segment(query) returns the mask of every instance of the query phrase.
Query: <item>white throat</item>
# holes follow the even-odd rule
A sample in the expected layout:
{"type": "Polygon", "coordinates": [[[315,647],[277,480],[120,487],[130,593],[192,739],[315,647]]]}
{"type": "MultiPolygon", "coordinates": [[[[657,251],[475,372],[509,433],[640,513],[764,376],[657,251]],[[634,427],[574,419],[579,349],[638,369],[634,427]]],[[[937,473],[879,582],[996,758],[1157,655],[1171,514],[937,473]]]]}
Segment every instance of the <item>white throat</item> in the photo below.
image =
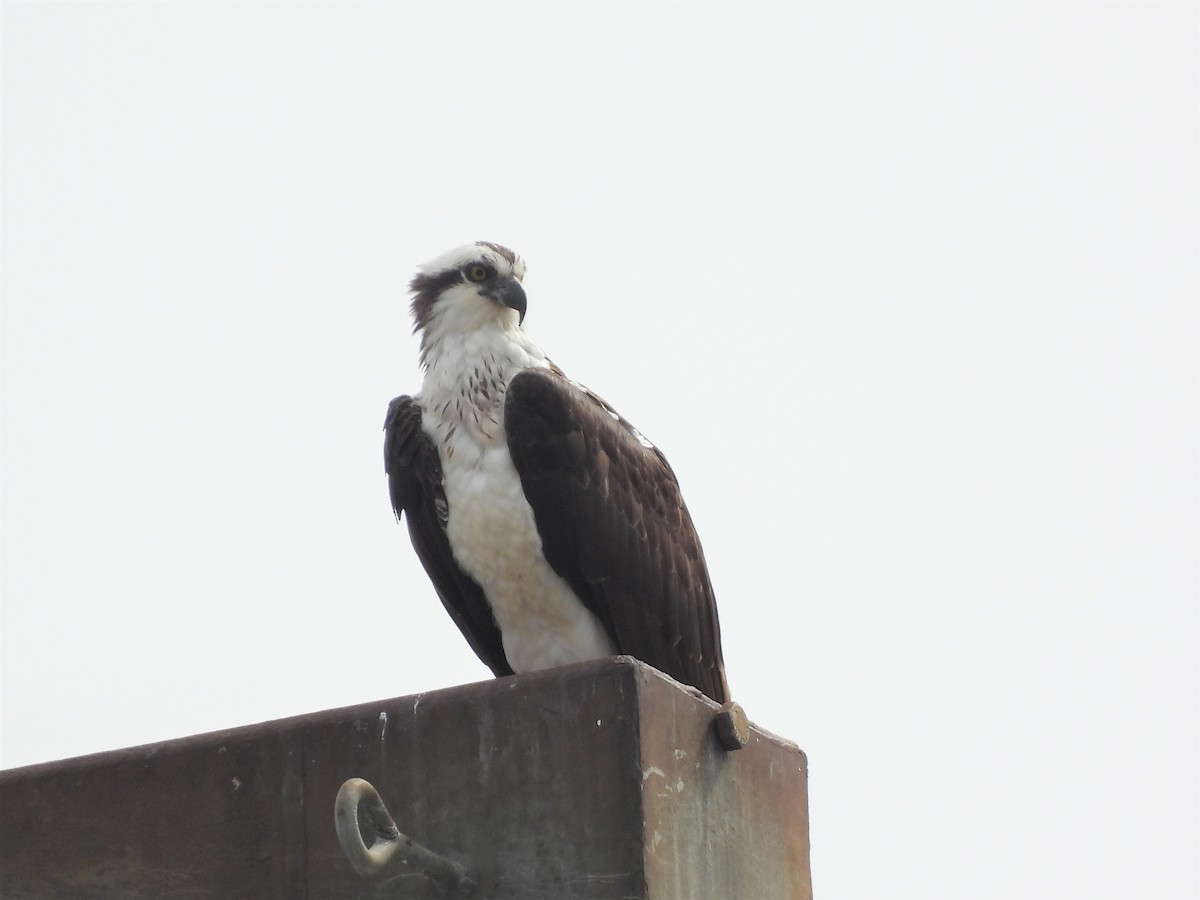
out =
{"type": "Polygon", "coordinates": [[[447,537],[456,560],[482,588],[499,627],[507,659],[515,672],[531,671],[611,655],[616,650],[599,620],[582,604],[566,582],[546,563],[535,520],[509,453],[504,430],[504,402],[510,380],[523,368],[551,366],[543,351],[517,326],[515,312],[492,316],[470,330],[461,330],[462,323],[436,317],[426,327],[424,359],[426,374],[420,400],[423,409],[422,426],[438,447],[448,508],[447,537]]]}
{"type": "Polygon", "coordinates": [[[516,312],[506,311],[512,315],[492,315],[477,327],[463,331],[460,324],[438,315],[427,327],[423,359],[426,369],[421,395],[426,429],[443,449],[462,430],[482,445],[489,445],[503,438],[503,405],[509,382],[520,370],[530,367],[548,368],[549,362],[544,353],[515,323],[516,312]]]}

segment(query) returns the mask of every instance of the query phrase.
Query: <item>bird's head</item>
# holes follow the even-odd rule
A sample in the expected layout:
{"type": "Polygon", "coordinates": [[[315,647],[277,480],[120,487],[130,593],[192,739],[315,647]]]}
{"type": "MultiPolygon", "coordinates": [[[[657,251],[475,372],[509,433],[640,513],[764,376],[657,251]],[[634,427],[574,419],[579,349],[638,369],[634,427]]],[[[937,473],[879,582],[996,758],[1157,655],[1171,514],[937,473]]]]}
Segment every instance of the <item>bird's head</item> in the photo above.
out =
{"type": "Polygon", "coordinates": [[[414,330],[422,333],[422,347],[432,336],[430,331],[468,333],[490,325],[514,329],[520,326],[526,312],[526,297],[521,283],[525,273],[525,263],[512,251],[497,244],[481,241],[451,250],[420,267],[410,284],[413,297],[411,307],[414,320],[414,330]]]}

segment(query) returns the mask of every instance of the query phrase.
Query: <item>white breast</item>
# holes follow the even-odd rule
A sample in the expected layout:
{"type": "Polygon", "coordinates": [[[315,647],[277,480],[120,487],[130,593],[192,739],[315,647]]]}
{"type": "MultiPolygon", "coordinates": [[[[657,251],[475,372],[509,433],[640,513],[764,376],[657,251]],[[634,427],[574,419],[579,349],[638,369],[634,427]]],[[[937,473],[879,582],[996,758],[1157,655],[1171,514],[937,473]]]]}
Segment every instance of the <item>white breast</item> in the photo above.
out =
{"type": "Polygon", "coordinates": [[[423,426],[439,447],[449,514],[447,536],[457,562],[482,587],[502,635],[506,656],[515,672],[531,671],[611,655],[616,651],[602,625],[546,562],[534,518],[508,451],[503,429],[503,392],[514,373],[529,365],[546,366],[545,357],[531,344],[520,353],[479,353],[476,345],[470,366],[449,365],[444,371],[470,372],[473,376],[446,384],[431,367],[422,394],[423,426]]]}

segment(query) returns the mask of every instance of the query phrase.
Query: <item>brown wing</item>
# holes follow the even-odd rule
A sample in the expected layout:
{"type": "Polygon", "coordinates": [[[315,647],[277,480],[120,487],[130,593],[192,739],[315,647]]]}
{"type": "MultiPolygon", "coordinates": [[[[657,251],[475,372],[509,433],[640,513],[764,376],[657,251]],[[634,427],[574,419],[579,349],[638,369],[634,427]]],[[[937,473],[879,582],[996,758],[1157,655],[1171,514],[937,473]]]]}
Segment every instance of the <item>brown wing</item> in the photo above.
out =
{"type": "Polygon", "coordinates": [[[632,655],[723,703],[727,698],[716,604],[701,545],[672,471],[659,450],[645,445],[633,429],[600,400],[552,370],[528,369],[514,377],[506,395],[505,426],[510,452],[535,519],[547,561],[610,631],[620,653],[632,655]]]}
{"type": "Polygon", "coordinates": [[[438,449],[421,427],[421,409],[416,398],[401,395],[390,403],[385,423],[385,464],[393,509],[399,519],[403,513],[412,543],[443,604],[479,658],[498,676],[513,674],[504,652],[500,633],[481,588],[455,561],[446,534],[447,508],[438,449]]]}

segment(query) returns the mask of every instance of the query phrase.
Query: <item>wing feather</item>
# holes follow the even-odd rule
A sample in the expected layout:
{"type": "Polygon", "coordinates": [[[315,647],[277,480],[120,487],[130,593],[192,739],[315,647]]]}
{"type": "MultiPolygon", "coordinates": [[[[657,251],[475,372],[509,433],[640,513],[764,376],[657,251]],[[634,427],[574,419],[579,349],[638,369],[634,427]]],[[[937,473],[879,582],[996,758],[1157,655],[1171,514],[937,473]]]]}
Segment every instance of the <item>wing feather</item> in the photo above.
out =
{"type": "Polygon", "coordinates": [[[700,543],[675,477],[662,454],[642,441],[635,431],[598,398],[552,370],[527,369],[513,377],[506,395],[505,426],[510,452],[533,512],[547,561],[609,630],[620,653],[629,654],[700,690],[720,703],[728,700],[715,599],[700,543]]]}
{"type": "Polygon", "coordinates": [[[444,606],[479,658],[498,676],[513,674],[504,652],[500,632],[481,588],[455,561],[446,533],[448,510],[443,485],[441,465],[436,446],[421,426],[421,408],[416,398],[401,395],[390,403],[385,423],[385,465],[393,509],[399,519],[403,514],[412,543],[444,606]]]}

